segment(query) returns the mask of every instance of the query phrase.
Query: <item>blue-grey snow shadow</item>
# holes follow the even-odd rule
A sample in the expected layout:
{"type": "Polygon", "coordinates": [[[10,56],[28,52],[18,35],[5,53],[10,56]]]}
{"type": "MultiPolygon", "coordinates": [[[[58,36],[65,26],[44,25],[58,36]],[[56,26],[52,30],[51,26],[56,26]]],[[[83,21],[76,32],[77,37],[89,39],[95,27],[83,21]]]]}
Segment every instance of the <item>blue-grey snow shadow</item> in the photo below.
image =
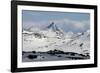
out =
{"type": "Polygon", "coordinates": [[[23,50],[22,57],[22,62],[30,62],[43,61],[55,61],[59,60],[57,61],[62,60],[79,60],[90,59],[89,53],[88,53],[85,55],[72,52],[65,52],[58,50],[54,49],[56,50],[52,50],[45,52],[38,52],[34,51],[30,52],[24,52],[23,50]]]}

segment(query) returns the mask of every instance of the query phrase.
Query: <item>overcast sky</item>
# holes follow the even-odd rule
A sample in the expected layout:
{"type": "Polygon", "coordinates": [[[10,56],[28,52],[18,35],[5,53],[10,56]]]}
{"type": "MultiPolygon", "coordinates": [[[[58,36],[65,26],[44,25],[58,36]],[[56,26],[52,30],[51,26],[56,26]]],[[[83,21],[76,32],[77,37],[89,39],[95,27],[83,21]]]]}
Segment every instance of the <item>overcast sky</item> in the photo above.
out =
{"type": "Polygon", "coordinates": [[[88,13],[78,13],[64,12],[58,12],[48,11],[50,12],[46,11],[35,11],[27,10],[23,10],[22,12],[22,16],[23,28],[26,29],[32,27],[33,28],[37,27],[41,29],[45,28],[47,26],[52,22],[53,22],[60,28],[64,31],[66,32],[70,31],[71,32],[83,32],[90,29],[90,14],[88,13]]]}

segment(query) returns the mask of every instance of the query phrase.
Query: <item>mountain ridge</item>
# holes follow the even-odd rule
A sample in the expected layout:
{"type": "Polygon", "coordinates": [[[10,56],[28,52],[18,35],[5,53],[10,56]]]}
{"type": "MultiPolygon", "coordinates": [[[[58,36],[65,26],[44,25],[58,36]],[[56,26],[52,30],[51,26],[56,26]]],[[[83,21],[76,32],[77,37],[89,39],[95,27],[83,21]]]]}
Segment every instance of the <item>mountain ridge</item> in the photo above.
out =
{"type": "Polygon", "coordinates": [[[38,32],[33,31],[35,32],[26,31],[24,32],[23,30],[23,50],[26,51],[47,51],[57,49],[63,51],[69,52],[73,52],[77,53],[84,54],[87,52],[89,53],[90,45],[90,31],[88,30],[85,32],[79,34],[75,34],[76,36],[72,36],[74,35],[74,33],[70,35],[69,33],[70,37],[68,38],[65,36],[69,35],[65,32],[63,32],[64,35],[61,34],[63,33],[59,33],[59,35],[55,32],[58,32],[58,29],[61,29],[57,27],[59,26],[57,26],[52,22],[49,26],[45,27],[49,29],[44,30],[46,31],[42,30],[38,32]],[[84,53],[84,50],[88,50],[86,51],[84,53]],[[28,34],[25,34],[26,33],[28,34]]]}

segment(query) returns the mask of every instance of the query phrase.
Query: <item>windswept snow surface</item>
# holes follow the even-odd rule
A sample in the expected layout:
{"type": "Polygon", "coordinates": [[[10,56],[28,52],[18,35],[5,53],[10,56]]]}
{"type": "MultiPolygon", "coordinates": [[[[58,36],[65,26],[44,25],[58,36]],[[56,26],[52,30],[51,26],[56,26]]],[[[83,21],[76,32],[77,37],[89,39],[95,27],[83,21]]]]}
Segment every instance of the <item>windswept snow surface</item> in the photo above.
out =
{"type": "Polygon", "coordinates": [[[44,30],[40,30],[33,28],[32,31],[25,30],[24,29],[22,34],[23,38],[23,51],[28,52],[34,51],[39,52],[47,52],[47,51],[56,49],[59,50],[66,52],[72,52],[80,54],[84,54],[85,56],[85,53],[89,53],[90,47],[90,33],[88,29],[86,32],[72,33],[74,32],[65,32],[59,28],[53,23],[52,23],[44,30]]]}

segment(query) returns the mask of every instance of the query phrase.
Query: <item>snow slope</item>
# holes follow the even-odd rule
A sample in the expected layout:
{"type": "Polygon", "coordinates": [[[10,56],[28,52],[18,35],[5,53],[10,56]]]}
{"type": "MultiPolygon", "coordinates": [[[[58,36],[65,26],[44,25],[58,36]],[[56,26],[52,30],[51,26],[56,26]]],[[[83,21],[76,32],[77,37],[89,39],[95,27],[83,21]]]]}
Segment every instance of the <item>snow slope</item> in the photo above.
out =
{"type": "Polygon", "coordinates": [[[42,30],[37,32],[33,31],[34,32],[25,31],[24,29],[23,34],[23,51],[36,51],[45,52],[51,50],[57,49],[65,52],[73,52],[81,54],[89,53],[90,45],[90,33],[88,29],[87,31],[82,33],[78,33],[74,34],[73,32],[65,32],[63,31],[59,28],[53,23],[52,23],[47,27],[46,27],[47,29],[46,30],[42,30]]]}

